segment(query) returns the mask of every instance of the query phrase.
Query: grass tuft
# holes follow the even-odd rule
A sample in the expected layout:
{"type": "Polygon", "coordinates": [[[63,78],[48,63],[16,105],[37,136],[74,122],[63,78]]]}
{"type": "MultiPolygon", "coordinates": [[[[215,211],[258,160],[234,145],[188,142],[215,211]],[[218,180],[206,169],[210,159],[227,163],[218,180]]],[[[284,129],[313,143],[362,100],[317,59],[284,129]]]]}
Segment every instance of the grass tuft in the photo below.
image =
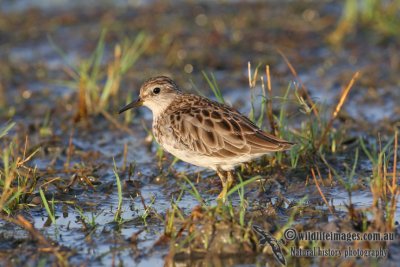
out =
{"type": "Polygon", "coordinates": [[[375,32],[384,37],[399,37],[398,26],[400,22],[398,11],[400,7],[400,1],[393,1],[371,0],[365,1],[351,0],[347,0],[343,2],[342,15],[335,30],[326,39],[333,45],[340,46],[347,37],[357,33],[359,28],[365,29],[371,32],[375,32]]]}
{"type": "MultiPolygon", "coordinates": [[[[36,185],[36,176],[37,170],[28,166],[27,164],[39,150],[40,148],[37,149],[28,155],[27,153],[28,149],[28,138],[26,138],[22,156],[20,153],[20,149],[18,145],[17,146],[14,137],[9,144],[1,150],[0,157],[0,190],[1,194],[0,199],[0,212],[6,212],[7,214],[11,214],[21,205],[27,205],[27,197],[33,193],[36,185]]],[[[14,124],[12,123],[0,130],[1,137],[4,138],[7,132],[11,129],[14,124]]]]}
{"type": "Polygon", "coordinates": [[[103,30],[100,35],[96,48],[93,52],[87,59],[83,59],[78,65],[73,65],[69,63],[68,57],[65,52],[61,50],[49,36],[49,40],[54,49],[58,52],[67,64],[66,73],[74,80],[69,82],[62,83],[77,90],[77,112],[75,115],[75,122],[86,119],[91,115],[95,115],[106,112],[111,104],[118,105],[118,101],[117,97],[120,87],[122,78],[126,73],[136,62],[148,46],[150,40],[144,32],[139,33],[134,40],[130,40],[126,39],[119,44],[115,45],[112,58],[103,68],[103,62],[105,58],[106,50],[105,36],[107,31],[103,30]]]}

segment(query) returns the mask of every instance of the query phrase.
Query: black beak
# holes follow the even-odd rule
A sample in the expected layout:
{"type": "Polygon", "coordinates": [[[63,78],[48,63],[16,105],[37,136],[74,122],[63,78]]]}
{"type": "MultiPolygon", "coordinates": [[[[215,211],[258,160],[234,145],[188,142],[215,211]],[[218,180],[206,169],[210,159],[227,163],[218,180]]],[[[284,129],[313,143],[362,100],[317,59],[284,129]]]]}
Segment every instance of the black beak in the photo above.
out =
{"type": "Polygon", "coordinates": [[[126,111],[127,110],[134,108],[139,107],[143,105],[143,101],[139,98],[138,99],[132,102],[120,109],[118,113],[120,114],[126,111]]]}

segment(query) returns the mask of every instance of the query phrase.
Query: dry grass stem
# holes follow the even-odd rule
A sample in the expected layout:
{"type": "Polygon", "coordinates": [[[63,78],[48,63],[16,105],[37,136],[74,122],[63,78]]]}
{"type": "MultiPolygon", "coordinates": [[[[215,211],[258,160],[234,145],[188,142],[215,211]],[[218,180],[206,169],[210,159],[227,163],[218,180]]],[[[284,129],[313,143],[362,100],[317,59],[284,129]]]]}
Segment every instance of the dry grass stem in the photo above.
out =
{"type": "Polygon", "coordinates": [[[269,102],[267,106],[266,113],[267,111],[267,117],[269,121],[270,125],[271,131],[273,134],[278,135],[278,131],[274,121],[272,105],[272,89],[271,82],[270,69],[269,65],[266,65],[266,69],[267,85],[269,102]]]}
{"type": "MultiPolygon", "coordinates": [[[[333,209],[332,208],[329,204],[329,203],[326,198],[321,189],[318,182],[313,168],[311,168],[311,172],[316,186],[323,200],[327,206],[331,214],[334,215],[333,209]]],[[[321,180],[321,177],[320,178],[321,180]]]]}
{"type": "Polygon", "coordinates": [[[359,72],[356,72],[346,87],[342,90],[339,101],[336,106],[328,123],[316,148],[317,151],[320,147],[325,141],[326,137],[332,126],[334,121],[339,113],[349,93],[355,82],[358,78],[359,76],[359,72]]]}

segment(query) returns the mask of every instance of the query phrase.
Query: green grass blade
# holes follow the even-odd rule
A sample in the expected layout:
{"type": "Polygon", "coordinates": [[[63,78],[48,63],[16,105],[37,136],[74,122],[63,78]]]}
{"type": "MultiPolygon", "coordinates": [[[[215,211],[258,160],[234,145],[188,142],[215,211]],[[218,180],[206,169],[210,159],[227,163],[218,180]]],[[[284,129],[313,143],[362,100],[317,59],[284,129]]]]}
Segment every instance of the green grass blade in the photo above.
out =
{"type": "Polygon", "coordinates": [[[12,123],[9,123],[0,129],[0,139],[6,135],[7,135],[10,130],[15,126],[15,122],[10,122],[12,123]]]}
{"type": "Polygon", "coordinates": [[[183,179],[191,186],[192,190],[193,191],[189,191],[190,193],[191,194],[201,203],[205,202],[204,201],[201,196],[200,194],[192,182],[185,176],[183,176],[183,179]]]}
{"type": "Polygon", "coordinates": [[[218,85],[215,77],[214,74],[210,73],[211,79],[210,78],[205,71],[202,71],[203,76],[206,80],[209,86],[213,92],[215,96],[216,97],[218,102],[223,103],[225,103],[225,101],[223,97],[222,93],[218,85]]]}
{"type": "Polygon", "coordinates": [[[92,68],[92,70],[90,76],[92,81],[96,81],[100,70],[100,68],[104,54],[105,41],[104,41],[107,30],[105,29],[104,28],[101,32],[95,51],[94,51],[89,60],[89,64],[92,68]]]}
{"type": "Polygon", "coordinates": [[[240,182],[240,183],[235,186],[227,193],[226,197],[230,196],[230,195],[247,185],[263,177],[259,176],[261,175],[256,175],[258,176],[255,176],[245,181],[240,182]]]}
{"type": "Polygon", "coordinates": [[[114,220],[114,221],[118,222],[121,217],[122,201],[122,188],[120,179],[119,175],[117,171],[116,162],[115,164],[115,159],[113,158],[114,167],[113,170],[116,180],[117,184],[118,196],[118,201],[117,212],[115,213],[114,220]]]}
{"type": "Polygon", "coordinates": [[[42,201],[49,216],[51,220],[54,225],[56,224],[56,219],[53,212],[51,210],[47,200],[43,191],[41,187],[39,190],[42,201]]]}

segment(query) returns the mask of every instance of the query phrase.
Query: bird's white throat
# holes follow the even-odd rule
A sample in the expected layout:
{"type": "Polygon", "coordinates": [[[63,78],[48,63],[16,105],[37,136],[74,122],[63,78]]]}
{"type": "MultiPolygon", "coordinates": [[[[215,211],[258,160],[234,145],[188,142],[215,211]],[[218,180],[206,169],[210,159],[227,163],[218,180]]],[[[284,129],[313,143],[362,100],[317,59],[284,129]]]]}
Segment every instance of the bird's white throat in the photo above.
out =
{"type": "Polygon", "coordinates": [[[161,114],[164,113],[167,108],[173,101],[175,97],[175,96],[166,97],[160,97],[154,98],[144,101],[143,105],[147,107],[151,110],[153,114],[153,118],[157,117],[161,114]]]}

